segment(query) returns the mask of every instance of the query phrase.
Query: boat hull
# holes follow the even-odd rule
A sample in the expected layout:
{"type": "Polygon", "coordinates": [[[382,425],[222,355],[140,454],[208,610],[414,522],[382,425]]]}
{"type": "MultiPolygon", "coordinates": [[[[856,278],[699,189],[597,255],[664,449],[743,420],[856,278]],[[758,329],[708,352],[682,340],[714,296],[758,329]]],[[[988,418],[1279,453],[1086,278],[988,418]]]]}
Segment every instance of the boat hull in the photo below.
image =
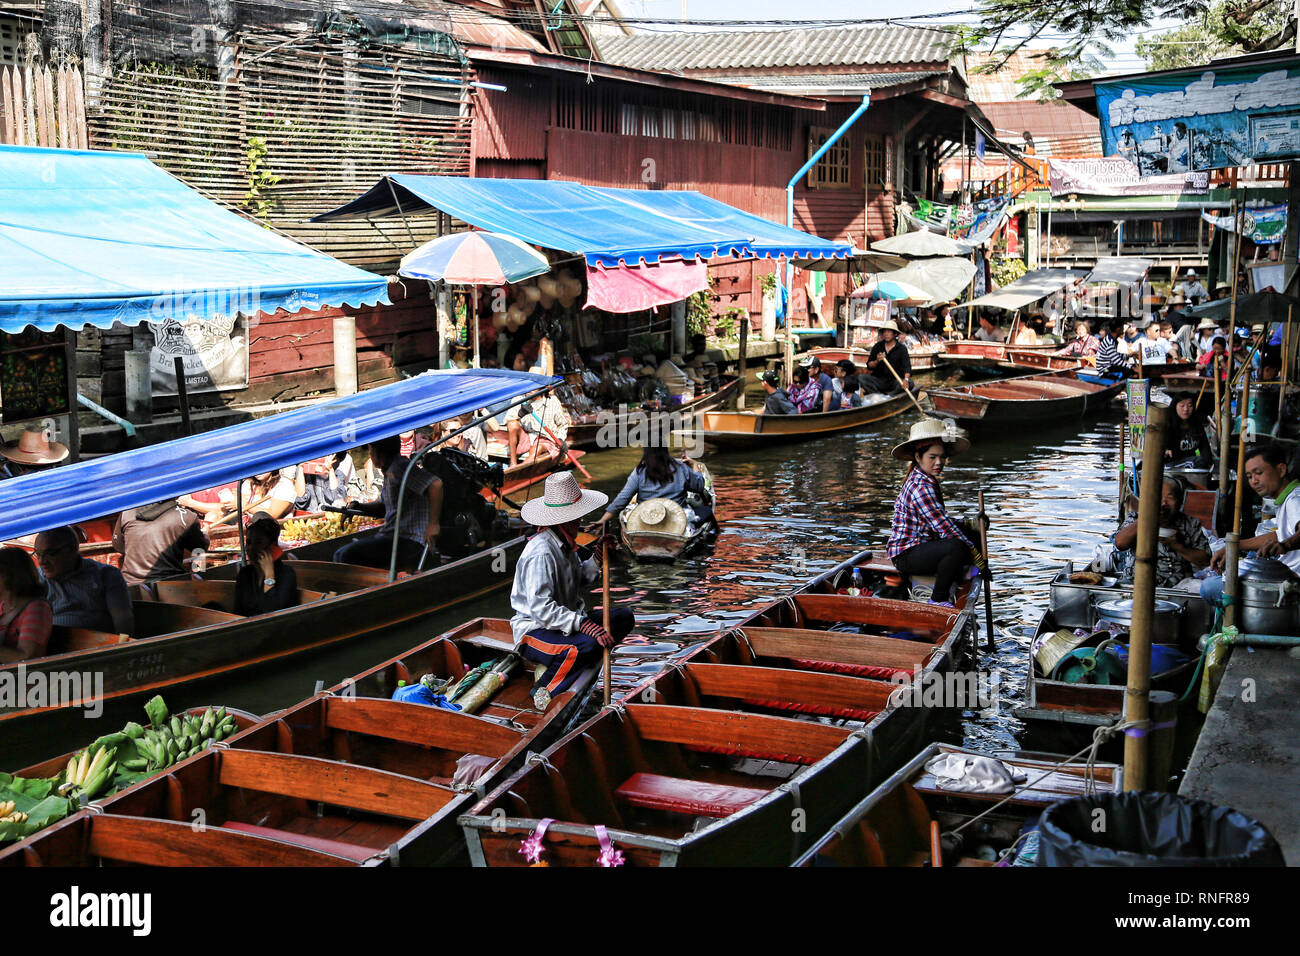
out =
{"type": "Polygon", "coordinates": [[[566,439],[571,448],[591,449],[622,446],[602,441],[601,435],[611,429],[614,436],[625,436],[635,427],[643,428],[650,435],[664,434],[673,426],[665,423],[681,424],[696,413],[718,409],[739,394],[742,387],[741,378],[732,376],[716,390],[675,408],[663,411],[650,411],[622,406],[616,411],[603,410],[596,421],[576,423],[570,426],[566,439]]]}
{"type": "Polygon", "coordinates": [[[1027,422],[1061,420],[1082,417],[1085,413],[1104,407],[1123,387],[1123,380],[1107,385],[1100,385],[1061,375],[1037,375],[962,387],[932,389],[927,392],[936,415],[958,421],[967,427],[992,424],[1017,424],[1027,422]]]}
{"type": "Polygon", "coordinates": [[[914,406],[907,393],[899,392],[874,404],[854,409],[794,415],[772,415],[744,412],[705,412],[696,416],[695,431],[673,433],[677,435],[689,435],[715,445],[726,447],[752,447],[756,445],[807,441],[870,425],[893,417],[914,406]]]}

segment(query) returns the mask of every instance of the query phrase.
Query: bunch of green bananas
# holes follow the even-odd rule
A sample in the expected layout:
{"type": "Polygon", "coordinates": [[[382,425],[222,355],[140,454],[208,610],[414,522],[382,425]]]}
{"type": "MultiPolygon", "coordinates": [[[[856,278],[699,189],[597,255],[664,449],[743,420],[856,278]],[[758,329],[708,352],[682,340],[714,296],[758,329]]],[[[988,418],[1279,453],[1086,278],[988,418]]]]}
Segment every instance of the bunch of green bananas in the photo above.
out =
{"type": "Polygon", "coordinates": [[[173,716],[159,727],[146,729],[134,742],[140,756],[123,762],[124,769],[153,773],[193,755],[236,731],[235,717],[227,714],[225,707],[217,708],[210,707],[200,716],[191,715],[173,716]]]}
{"type": "Polygon", "coordinates": [[[89,747],[79,755],[74,755],[70,758],[64,774],[64,781],[58,789],[63,793],[84,792],[87,799],[91,799],[101,791],[114,777],[117,767],[115,759],[116,748],[110,749],[101,745],[92,758],[89,747]]]}

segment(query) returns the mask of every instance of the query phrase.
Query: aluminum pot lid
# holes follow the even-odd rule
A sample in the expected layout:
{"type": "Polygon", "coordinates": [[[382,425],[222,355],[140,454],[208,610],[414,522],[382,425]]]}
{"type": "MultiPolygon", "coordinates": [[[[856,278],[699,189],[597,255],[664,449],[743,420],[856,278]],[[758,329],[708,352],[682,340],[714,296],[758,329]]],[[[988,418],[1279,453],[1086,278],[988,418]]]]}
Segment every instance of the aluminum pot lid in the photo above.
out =
{"type": "MultiPolygon", "coordinates": [[[[1108,616],[1127,619],[1131,619],[1133,611],[1133,601],[1129,599],[1118,599],[1098,603],[1096,607],[1099,613],[1108,616]]],[[[1181,606],[1175,602],[1164,600],[1154,600],[1154,611],[1155,615],[1177,614],[1181,606]]]]}
{"type": "Polygon", "coordinates": [[[1275,558],[1242,558],[1238,565],[1239,578],[1262,582],[1278,582],[1295,580],[1296,576],[1286,564],[1275,558]]]}

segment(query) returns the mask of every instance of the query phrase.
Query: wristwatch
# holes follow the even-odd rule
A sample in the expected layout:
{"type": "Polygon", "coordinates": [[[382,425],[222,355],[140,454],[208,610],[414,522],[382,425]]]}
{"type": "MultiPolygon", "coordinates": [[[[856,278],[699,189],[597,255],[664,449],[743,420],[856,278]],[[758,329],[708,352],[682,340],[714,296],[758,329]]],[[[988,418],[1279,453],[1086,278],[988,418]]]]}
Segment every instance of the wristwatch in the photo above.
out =
{"type": "Polygon", "coordinates": [[[272,577],[268,577],[264,579],[264,589],[268,590],[274,587],[277,581],[272,577]]]}

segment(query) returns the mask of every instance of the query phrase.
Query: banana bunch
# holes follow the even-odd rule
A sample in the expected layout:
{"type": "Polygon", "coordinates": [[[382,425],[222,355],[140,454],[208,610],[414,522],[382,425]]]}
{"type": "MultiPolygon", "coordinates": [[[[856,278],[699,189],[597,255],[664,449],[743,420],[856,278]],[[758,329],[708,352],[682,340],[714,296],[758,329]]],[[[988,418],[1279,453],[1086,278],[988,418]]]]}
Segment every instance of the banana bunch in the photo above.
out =
{"type": "Polygon", "coordinates": [[[14,801],[0,801],[0,823],[22,823],[27,821],[27,814],[16,810],[16,805],[14,801]]]}
{"type": "Polygon", "coordinates": [[[331,539],[351,531],[352,518],[332,511],[319,517],[287,520],[282,523],[282,531],[287,540],[317,542],[331,539]]]}
{"type": "Polygon", "coordinates": [[[202,715],[173,716],[159,727],[146,729],[135,741],[138,757],[123,762],[124,769],[153,773],[192,756],[236,731],[235,717],[227,714],[224,707],[218,708],[209,707],[202,715]]]}
{"type": "Polygon", "coordinates": [[[89,748],[81,753],[70,758],[64,775],[65,781],[59,788],[61,793],[81,791],[90,799],[100,792],[113,778],[116,772],[117,764],[115,760],[116,748],[110,749],[102,745],[92,758],[89,748]]]}

